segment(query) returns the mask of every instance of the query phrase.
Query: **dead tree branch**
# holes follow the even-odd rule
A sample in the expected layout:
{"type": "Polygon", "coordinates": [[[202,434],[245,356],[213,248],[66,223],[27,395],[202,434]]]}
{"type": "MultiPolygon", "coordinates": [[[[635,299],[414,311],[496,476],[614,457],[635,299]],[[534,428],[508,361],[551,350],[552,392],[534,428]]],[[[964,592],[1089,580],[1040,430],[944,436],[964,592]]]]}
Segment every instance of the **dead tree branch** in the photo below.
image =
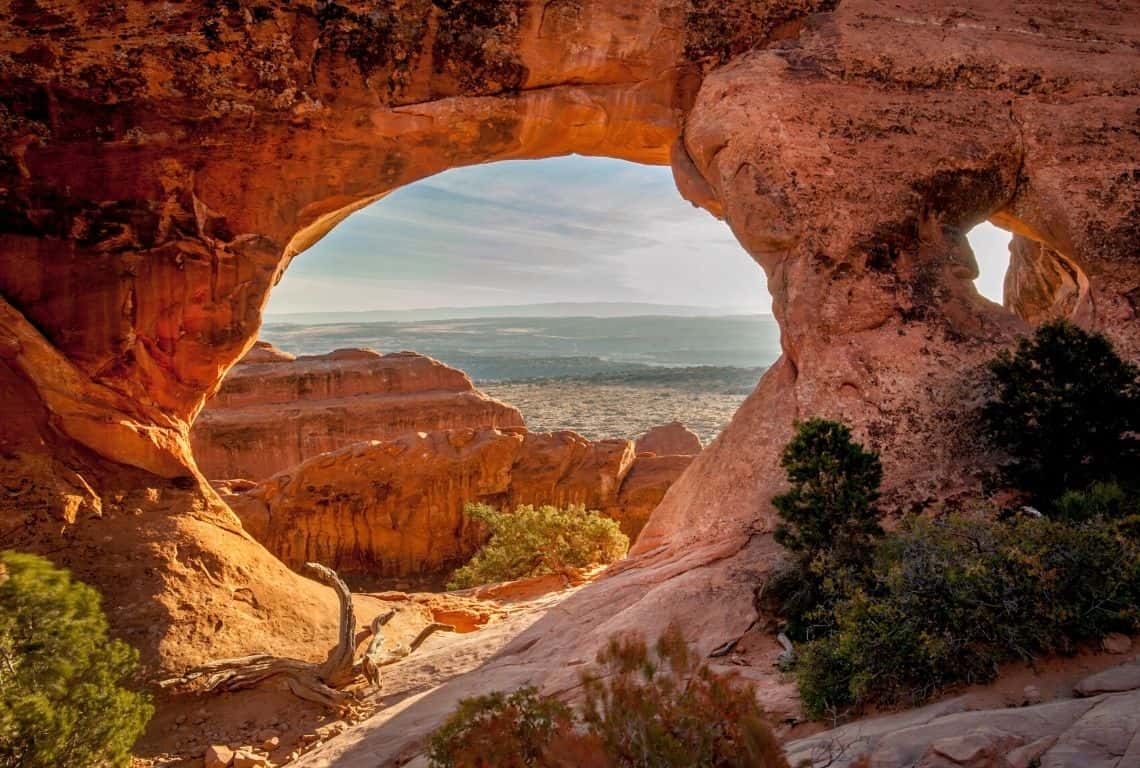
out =
{"type": "Polygon", "coordinates": [[[178,677],[162,681],[160,688],[186,688],[192,686],[204,692],[236,691],[254,687],[272,678],[283,677],[290,691],[300,698],[335,709],[346,706],[354,697],[343,690],[362,675],[375,686],[379,686],[379,668],[393,663],[409,655],[435,631],[455,631],[453,626],[435,623],[424,628],[410,645],[400,645],[393,649],[384,649],[382,628],[396,613],[391,611],[374,619],[371,628],[372,639],[361,661],[355,661],[356,641],[356,621],[352,598],[347,586],[333,570],[317,563],[307,563],[304,569],[318,581],[334,589],[339,601],[338,641],[321,664],[263,654],[212,661],[195,668],[178,677]]]}

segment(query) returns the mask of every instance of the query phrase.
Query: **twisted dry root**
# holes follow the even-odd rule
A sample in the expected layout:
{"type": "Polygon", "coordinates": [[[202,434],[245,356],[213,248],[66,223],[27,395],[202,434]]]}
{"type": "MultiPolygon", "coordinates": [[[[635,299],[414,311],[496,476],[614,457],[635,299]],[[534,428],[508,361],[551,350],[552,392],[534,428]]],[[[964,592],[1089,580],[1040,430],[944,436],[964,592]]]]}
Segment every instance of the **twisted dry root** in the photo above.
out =
{"type": "Polygon", "coordinates": [[[409,655],[435,631],[455,631],[452,625],[433,623],[424,628],[411,644],[385,650],[382,628],[395,614],[394,610],[377,617],[371,624],[372,641],[360,661],[355,661],[356,635],[356,620],[351,595],[346,584],[333,570],[316,563],[307,563],[304,569],[318,581],[334,589],[337,594],[340,608],[338,641],[321,664],[263,654],[212,661],[195,668],[178,677],[159,682],[161,688],[184,688],[200,682],[199,690],[206,692],[229,692],[252,688],[271,678],[283,677],[291,692],[300,698],[334,709],[344,708],[353,700],[352,695],[342,690],[363,676],[375,687],[380,687],[380,668],[392,664],[409,655]]]}

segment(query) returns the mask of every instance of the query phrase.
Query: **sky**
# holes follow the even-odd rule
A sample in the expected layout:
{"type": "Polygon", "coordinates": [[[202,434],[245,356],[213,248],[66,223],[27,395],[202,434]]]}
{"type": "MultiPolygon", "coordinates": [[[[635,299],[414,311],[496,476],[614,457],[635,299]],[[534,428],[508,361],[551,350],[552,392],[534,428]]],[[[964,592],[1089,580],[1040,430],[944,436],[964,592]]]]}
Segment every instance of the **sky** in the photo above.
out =
{"type": "MultiPolygon", "coordinates": [[[[680,198],[668,167],[644,166],[611,159],[571,156],[544,160],[511,161],[451,170],[398,190],[347,219],[311,249],[297,257],[271,295],[268,314],[528,304],[554,302],[646,302],[721,308],[727,313],[771,311],[763,271],[741,248],[725,224],[680,198]]],[[[975,250],[993,251],[993,258],[978,257],[992,266],[979,285],[984,294],[999,297],[1009,235],[986,225],[970,234],[975,250]]]]}

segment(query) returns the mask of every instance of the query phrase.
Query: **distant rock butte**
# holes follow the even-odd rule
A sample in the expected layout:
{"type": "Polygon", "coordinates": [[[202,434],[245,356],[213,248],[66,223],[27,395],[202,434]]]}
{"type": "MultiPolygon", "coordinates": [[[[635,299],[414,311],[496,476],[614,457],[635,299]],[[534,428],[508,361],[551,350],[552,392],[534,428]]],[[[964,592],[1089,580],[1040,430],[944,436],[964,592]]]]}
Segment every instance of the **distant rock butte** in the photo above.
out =
{"type": "Polygon", "coordinates": [[[617,519],[633,540],[668,489],[691,462],[694,456],[636,456],[633,441],[623,439],[590,441],[573,432],[531,433],[522,428],[466,428],[408,434],[389,440],[363,442],[310,459],[259,484],[225,483],[218,487],[249,533],[292,568],[311,560],[329,564],[341,573],[365,573],[374,577],[429,576],[457,566],[475,553],[485,534],[462,512],[466,502],[484,502],[503,508],[525,504],[584,505],[617,519]]]}
{"type": "Polygon", "coordinates": [[[217,394],[209,400],[192,428],[191,437],[195,459],[206,476],[215,479],[238,478],[263,479],[314,456],[364,440],[390,438],[409,432],[471,427],[517,427],[525,424],[518,410],[479,393],[465,373],[417,353],[401,352],[383,355],[368,349],[341,349],[325,355],[295,357],[259,341],[226,376],[217,394]]]}
{"type": "Polygon", "coordinates": [[[682,423],[675,421],[667,424],[656,426],[637,438],[635,446],[638,453],[649,452],[662,456],[685,455],[694,455],[700,452],[703,446],[699,437],[682,423]]]}

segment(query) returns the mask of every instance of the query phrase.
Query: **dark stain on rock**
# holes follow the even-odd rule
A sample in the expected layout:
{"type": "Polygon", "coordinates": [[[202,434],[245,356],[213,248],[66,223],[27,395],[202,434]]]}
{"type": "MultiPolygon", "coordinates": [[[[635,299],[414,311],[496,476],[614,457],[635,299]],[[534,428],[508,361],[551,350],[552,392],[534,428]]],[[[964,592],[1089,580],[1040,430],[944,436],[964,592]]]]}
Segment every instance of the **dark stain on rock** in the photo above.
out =
{"type": "Polygon", "coordinates": [[[433,70],[454,79],[460,93],[476,95],[515,91],[522,87],[529,73],[518,52],[518,35],[527,5],[525,0],[432,0],[438,12],[438,29],[432,52],[433,70]]]}
{"type": "Polygon", "coordinates": [[[840,0],[688,0],[685,16],[685,57],[691,61],[702,63],[707,68],[714,68],[747,51],[795,38],[800,33],[806,18],[812,14],[833,11],[838,5],[840,0]]]}

